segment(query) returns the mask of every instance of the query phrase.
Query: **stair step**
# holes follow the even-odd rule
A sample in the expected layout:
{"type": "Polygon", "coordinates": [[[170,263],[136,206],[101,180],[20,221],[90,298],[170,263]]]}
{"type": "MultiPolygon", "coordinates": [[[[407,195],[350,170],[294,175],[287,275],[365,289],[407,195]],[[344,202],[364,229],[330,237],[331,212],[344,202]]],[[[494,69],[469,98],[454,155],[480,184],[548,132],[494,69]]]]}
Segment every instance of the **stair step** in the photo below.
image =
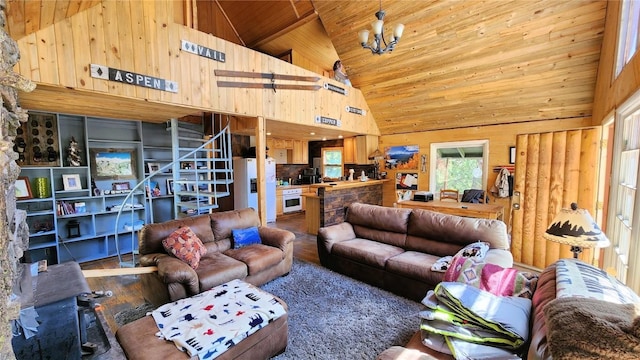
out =
{"type": "Polygon", "coordinates": [[[200,210],[208,210],[215,209],[219,207],[217,204],[199,204],[195,201],[189,201],[187,202],[179,202],[177,205],[180,207],[195,210],[199,209],[200,210]]]}
{"type": "Polygon", "coordinates": [[[214,198],[218,198],[228,196],[230,196],[230,192],[216,192],[202,191],[198,192],[192,191],[179,191],[175,193],[180,196],[196,196],[214,198]]]}

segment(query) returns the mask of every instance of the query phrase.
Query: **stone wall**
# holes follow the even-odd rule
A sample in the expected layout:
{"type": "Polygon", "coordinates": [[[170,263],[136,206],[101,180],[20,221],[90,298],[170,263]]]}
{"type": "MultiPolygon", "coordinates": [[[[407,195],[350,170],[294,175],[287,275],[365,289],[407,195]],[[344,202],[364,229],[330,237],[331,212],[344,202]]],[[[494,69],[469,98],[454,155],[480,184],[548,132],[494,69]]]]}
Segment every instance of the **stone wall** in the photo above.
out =
{"type": "Polygon", "coordinates": [[[27,120],[27,112],[18,106],[18,90],[29,92],[35,88],[35,84],[15,73],[13,69],[18,62],[20,57],[17,43],[5,32],[6,18],[5,12],[6,6],[6,0],[0,0],[0,174],[0,212],[3,223],[0,227],[0,268],[2,275],[0,282],[0,359],[15,359],[11,344],[12,335],[10,325],[12,320],[17,318],[20,307],[19,300],[13,293],[14,286],[16,279],[20,277],[17,265],[24,252],[28,247],[29,238],[25,212],[16,208],[14,183],[20,172],[20,167],[16,164],[17,154],[12,150],[17,130],[21,123],[27,120]]]}
{"type": "Polygon", "coordinates": [[[373,185],[342,189],[338,190],[325,191],[325,188],[318,188],[318,194],[320,198],[320,227],[328,226],[344,222],[345,218],[345,209],[352,203],[357,202],[376,205],[382,205],[382,184],[373,185]]]}

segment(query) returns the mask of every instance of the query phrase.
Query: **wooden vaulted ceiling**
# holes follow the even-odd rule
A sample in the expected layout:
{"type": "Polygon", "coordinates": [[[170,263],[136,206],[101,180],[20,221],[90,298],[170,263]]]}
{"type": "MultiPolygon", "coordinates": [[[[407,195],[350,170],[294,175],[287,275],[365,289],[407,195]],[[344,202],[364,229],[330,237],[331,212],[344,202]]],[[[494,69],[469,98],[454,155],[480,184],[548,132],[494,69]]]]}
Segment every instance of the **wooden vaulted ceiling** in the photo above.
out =
{"type": "MultiPolygon", "coordinates": [[[[256,50],[276,56],[293,49],[325,70],[330,70],[335,58],[341,59],[354,86],[361,89],[382,134],[389,134],[554,119],[590,117],[604,28],[607,1],[557,0],[490,0],[484,1],[382,0],[382,8],[386,11],[385,30],[390,33],[394,23],[405,23],[404,35],[393,52],[375,56],[358,44],[357,31],[370,27],[380,1],[312,0],[248,1],[218,0],[183,1],[184,14],[201,11],[194,19],[201,19],[205,11],[216,11],[224,17],[226,24],[213,24],[197,21],[192,25],[256,50]]],[[[101,2],[97,0],[7,0],[7,27],[11,36],[16,39],[101,2]]]]}

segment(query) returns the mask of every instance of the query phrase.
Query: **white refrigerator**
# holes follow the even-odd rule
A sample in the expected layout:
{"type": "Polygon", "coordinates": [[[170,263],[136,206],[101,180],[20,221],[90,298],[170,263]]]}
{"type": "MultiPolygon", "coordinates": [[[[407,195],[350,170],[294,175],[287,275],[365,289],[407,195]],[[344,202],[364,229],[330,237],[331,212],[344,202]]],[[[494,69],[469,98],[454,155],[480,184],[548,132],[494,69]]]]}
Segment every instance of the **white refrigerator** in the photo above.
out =
{"type": "MultiPolygon", "coordinates": [[[[234,209],[240,209],[250,207],[258,210],[257,175],[257,159],[253,158],[239,158],[233,160],[234,168],[234,209]]],[[[272,158],[266,158],[265,163],[266,191],[266,210],[267,222],[276,222],[276,161],[272,158]]]]}

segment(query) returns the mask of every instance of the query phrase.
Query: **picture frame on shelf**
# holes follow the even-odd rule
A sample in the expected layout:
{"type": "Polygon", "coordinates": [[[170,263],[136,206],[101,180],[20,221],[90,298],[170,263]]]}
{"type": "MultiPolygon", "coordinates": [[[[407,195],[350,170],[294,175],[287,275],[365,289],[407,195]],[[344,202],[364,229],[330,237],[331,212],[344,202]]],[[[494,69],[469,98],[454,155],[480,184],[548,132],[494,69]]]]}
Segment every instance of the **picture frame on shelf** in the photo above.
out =
{"type": "Polygon", "coordinates": [[[104,180],[109,179],[114,180],[137,179],[136,154],[136,149],[105,149],[95,148],[90,150],[90,157],[92,177],[98,180],[104,180]]]}
{"type": "Polygon", "coordinates": [[[113,191],[117,191],[121,192],[125,191],[129,191],[131,190],[129,182],[115,182],[113,183],[112,184],[112,194],[113,192],[113,191]]]}
{"type": "Polygon", "coordinates": [[[18,178],[15,183],[15,195],[17,200],[24,200],[31,199],[33,196],[30,185],[30,181],[28,177],[23,176],[18,178]]]}
{"type": "Polygon", "coordinates": [[[63,189],[66,191],[78,190],[82,190],[82,184],[80,178],[80,174],[62,174],[63,185],[63,189]]]}
{"type": "Polygon", "coordinates": [[[149,162],[148,164],[147,162],[147,169],[148,173],[152,173],[158,171],[160,168],[160,164],[158,163],[153,162],[149,162]]]}
{"type": "Polygon", "coordinates": [[[516,156],[516,148],[515,146],[511,146],[510,148],[509,146],[509,164],[515,164],[516,156]]]}
{"type": "Polygon", "coordinates": [[[173,195],[174,191],[173,185],[174,187],[174,183],[173,179],[168,179],[166,180],[167,194],[169,195],[173,195]]]}

